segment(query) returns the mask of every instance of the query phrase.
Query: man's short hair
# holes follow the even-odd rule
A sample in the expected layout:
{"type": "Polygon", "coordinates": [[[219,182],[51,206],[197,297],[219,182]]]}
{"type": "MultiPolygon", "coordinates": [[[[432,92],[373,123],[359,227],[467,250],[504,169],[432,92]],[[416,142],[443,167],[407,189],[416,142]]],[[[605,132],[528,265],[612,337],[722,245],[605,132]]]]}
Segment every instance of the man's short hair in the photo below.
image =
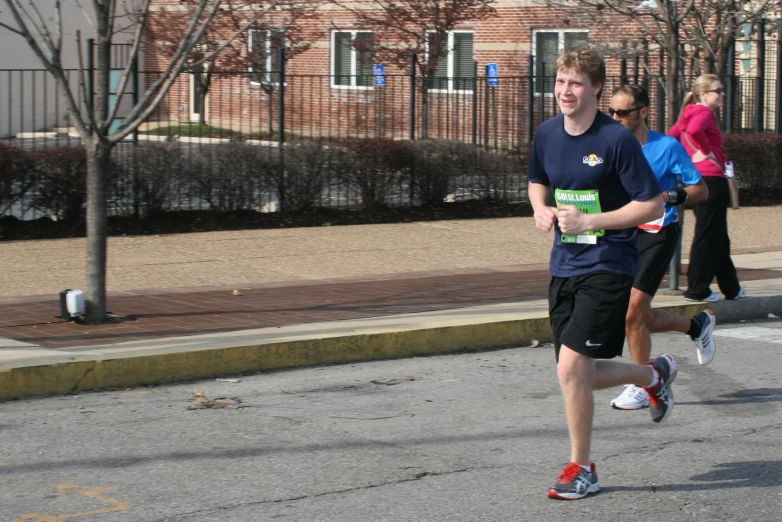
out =
{"type": "MultiPolygon", "coordinates": [[[[562,70],[573,70],[579,73],[584,74],[589,78],[592,85],[605,85],[606,75],[606,66],[603,57],[591,46],[582,45],[567,49],[560,54],[555,63],[555,71],[558,72],[562,70]]],[[[602,93],[602,89],[598,96],[602,93]]]]}
{"type": "Polygon", "coordinates": [[[621,93],[632,97],[634,107],[650,107],[650,100],[648,92],[643,86],[630,84],[625,84],[614,89],[613,96],[621,93]]]}

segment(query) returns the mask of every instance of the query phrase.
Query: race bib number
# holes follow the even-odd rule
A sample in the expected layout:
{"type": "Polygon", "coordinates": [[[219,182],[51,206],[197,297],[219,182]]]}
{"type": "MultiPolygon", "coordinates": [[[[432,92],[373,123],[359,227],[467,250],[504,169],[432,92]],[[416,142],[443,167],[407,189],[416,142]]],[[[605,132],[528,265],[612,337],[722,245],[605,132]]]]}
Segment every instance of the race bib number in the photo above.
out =
{"type": "MultiPolygon", "coordinates": [[[[554,194],[557,206],[564,205],[576,206],[583,214],[600,214],[602,211],[597,190],[571,190],[555,189],[554,194]]],[[[597,238],[605,235],[605,230],[594,230],[580,233],[576,235],[572,234],[561,234],[560,238],[562,243],[597,244],[597,238]]]]}

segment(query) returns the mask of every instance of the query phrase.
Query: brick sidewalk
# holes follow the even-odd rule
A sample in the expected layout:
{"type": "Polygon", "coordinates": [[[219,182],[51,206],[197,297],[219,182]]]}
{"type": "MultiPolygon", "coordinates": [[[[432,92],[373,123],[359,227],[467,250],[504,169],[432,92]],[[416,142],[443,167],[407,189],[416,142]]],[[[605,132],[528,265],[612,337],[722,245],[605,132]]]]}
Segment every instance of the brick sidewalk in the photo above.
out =
{"type": "MultiPolygon", "coordinates": [[[[0,336],[49,348],[66,348],[249,329],[383,316],[504,303],[546,299],[549,277],[547,268],[536,265],[501,270],[441,272],[430,274],[392,276],[373,279],[332,281],[287,285],[266,285],[241,290],[241,295],[232,295],[233,288],[199,289],[127,293],[109,296],[108,309],[118,318],[109,324],[87,326],[59,320],[59,303],[56,297],[22,299],[1,304],[0,336]]],[[[739,268],[739,277],[742,281],[778,278],[781,272],[772,270],[739,268]]],[[[668,288],[667,278],[660,288],[668,288]]],[[[686,280],[682,277],[681,286],[686,287],[686,280]]]]}

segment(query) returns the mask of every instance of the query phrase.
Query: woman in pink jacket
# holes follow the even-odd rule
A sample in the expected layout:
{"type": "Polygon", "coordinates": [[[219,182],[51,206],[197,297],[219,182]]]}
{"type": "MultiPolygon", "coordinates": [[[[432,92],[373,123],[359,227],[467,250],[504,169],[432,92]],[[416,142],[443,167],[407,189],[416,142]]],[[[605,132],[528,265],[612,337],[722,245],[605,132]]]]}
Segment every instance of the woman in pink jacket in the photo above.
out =
{"type": "Polygon", "coordinates": [[[710,284],[716,275],[719,288],[726,299],[736,299],[746,297],[746,291],[740,287],[735,267],[730,256],[730,242],[728,234],[727,211],[730,201],[730,190],[725,174],[726,157],[722,148],[724,141],[714,112],[723,105],[725,90],[717,75],[706,74],[699,77],[693,83],[692,91],[686,95],[678,122],[670,128],[669,133],[682,143],[709,189],[709,195],[706,200],[693,205],[696,218],[695,231],[691,249],[688,273],[688,288],[684,295],[686,300],[714,302],[721,299],[720,293],[711,291],[710,284]]]}

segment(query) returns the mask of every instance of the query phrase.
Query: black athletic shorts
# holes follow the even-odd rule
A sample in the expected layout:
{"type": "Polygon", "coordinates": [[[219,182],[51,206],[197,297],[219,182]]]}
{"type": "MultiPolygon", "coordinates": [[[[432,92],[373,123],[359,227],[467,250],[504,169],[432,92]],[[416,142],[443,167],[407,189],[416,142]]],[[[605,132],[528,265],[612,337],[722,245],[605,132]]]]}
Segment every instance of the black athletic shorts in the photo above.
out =
{"type": "Polygon", "coordinates": [[[663,228],[657,233],[650,233],[642,230],[638,230],[638,239],[639,259],[637,272],[633,283],[633,287],[653,297],[656,293],[668,269],[675,252],[680,235],[680,223],[671,223],[663,228]]]}
{"type": "Polygon", "coordinates": [[[558,361],[560,348],[564,345],[577,352],[596,359],[609,359],[622,355],[625,336],[625,320],[631,293],[633,278],[628,275],[602,271],[579,276],[564,278],[554,276],[550,282],[549,293],[549,312],[555,347],[555,356],[558,361]]]}

